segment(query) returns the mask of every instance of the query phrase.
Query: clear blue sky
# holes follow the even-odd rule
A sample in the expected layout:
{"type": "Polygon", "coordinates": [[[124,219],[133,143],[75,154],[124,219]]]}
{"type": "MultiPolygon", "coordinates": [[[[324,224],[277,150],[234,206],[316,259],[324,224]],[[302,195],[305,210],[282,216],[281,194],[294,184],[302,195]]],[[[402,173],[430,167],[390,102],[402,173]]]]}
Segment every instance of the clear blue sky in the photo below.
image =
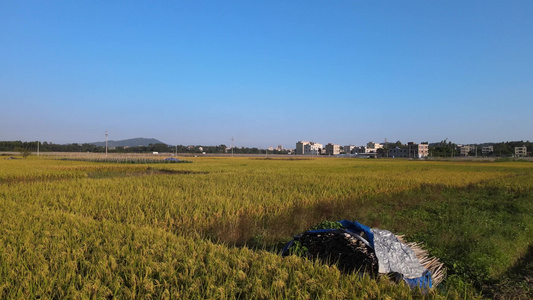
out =
{"type": "Polygon", "coordinates": [[[435,142],[446,138],[459,144],[533,139],[533,1],[257,1],[0,1],[0,140],[44,141],[62,143],[104,141],[106,129],[113,140],[141,137],[156,138],[169,144],[230,145],[233,136],[237,146],[264,147],[281,145],[293,149],[298,139],[326,143],[363,145],[370,141],[435,142]]]}

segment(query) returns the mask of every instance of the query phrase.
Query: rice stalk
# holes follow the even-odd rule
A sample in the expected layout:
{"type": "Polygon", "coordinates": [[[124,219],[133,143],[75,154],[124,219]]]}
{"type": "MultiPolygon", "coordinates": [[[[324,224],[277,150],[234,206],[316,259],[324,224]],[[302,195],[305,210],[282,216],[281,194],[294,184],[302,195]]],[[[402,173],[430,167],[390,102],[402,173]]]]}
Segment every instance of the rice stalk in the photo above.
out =
{"type": "Polygon", "coordinates": [[[411,248],[422,265],[432,273],[433,288],[435,288],[442,282],[444,278],[446,273],[446,269],[444,266],[444,264],[439,261],[438,258],[430,256],[427,250],[423,249],[422,243],[412,242],[406,242],[403,235],[396,235],[399,241],[405,244],[411,248]]]}

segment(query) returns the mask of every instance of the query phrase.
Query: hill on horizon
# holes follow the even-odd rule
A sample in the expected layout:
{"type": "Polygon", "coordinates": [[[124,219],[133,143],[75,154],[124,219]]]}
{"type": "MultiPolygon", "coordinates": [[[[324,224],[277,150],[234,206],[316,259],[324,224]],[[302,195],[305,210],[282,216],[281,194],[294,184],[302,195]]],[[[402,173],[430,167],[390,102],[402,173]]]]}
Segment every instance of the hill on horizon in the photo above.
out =
{"type": "MultiPolygon", "coordinates": [[[[108,147],[112,148],[117,147],[128,147],[147,146],[151,144],[164,143],[154,138],[131,138],[133,139],[117,140],[108,140],[108,147]]],[[[97,142],[89,143],[94,145],[99,146],[105,147],[106,144],[104,140],[104,142],[97,142]]]]}

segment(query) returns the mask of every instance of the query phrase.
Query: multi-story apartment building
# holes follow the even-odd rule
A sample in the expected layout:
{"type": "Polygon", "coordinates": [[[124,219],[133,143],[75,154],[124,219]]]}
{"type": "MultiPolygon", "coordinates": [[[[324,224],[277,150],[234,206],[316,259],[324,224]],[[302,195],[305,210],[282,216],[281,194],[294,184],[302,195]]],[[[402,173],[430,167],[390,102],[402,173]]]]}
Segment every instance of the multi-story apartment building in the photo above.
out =
{"type": "Polygon", "coordinates": [[[425,143],[417,144],[413,142],[408,142],[407,149],[408,147],[408,157],[411,158],[423,158],[428,156],[429,154],[429,145],[425,143]]]}
{"type": "Polygon", "coordinates": [[[367,146],[365,150],[365,153],[376,153],[378,149],[384,148],[383,147],[383,145],[378,143],[370,142],[369,143],[368,141],[367,146]]]}
{"type": "Polygon", "coordinates": [[[389,149],[388,156],[392,158],[407,158],[409,157],[409,153],[407,148],[403,147],[402,148],[398,147],[393,147],[395,148],[389,149]]]}
{"type": "Polygon", "coordinates": [[[460,155],[463,156],[468,156],[469,152],[473,150],[473,147],[469,145],[461,145],[460,147],[459,145],[460,151],[460,155]]]}
{"type": "Polygon", "coordinates": [[[311,142],[305,141],[298,141],[296,144],[296,149],[295,154],[300,155],[318,155],[322,153],[322,151],[323,145],[318,143],[311,142]]]}
{"type": "Polygon", "coordinates": [[[527,156],[527,147],[525,146],[521,146],[523,147],[515,147],[515,156],[518,157],[522,157],[527,156]]]}
{"type": "MultiPolygon", "coordinates": [[[[407,146],[391,148],[385,155],[389,157],[406,158],[423,158],[429,156],[429,145],[426,143],[417,144],[410,141],[407,146]]],[[[344,146],[344,150],[346,154],[366,155],[364,154],[379,156],[378,149],[383,149],[385,145],[372,142],[368,142],[366,146],[357,147],[352,145],[344,146]]],[[[300,141],[296,143],[295,154],[304,155],[318,155],[323,153],[323,146],[322,144],[306,141],[300,141]]],[[[329,142],[325,147],[325,154],[330,155],[336,155],[340,154],[340,146],[329,142]]]]}
{"type": "Polygon", "coordinates": [[[311,142],[305,141],[298,141],[296,144],[295,154],[298,155],[304,155],[304,149],[305,145],[309,144],[311,142]]]}
{"type": "Polygon", "coordinates": [[[326,155],[336,155],[340,154],[340,145],[332,144],[333,143],[328,143],[325,147],[325,148],[326,155]]]}
{"type": "Polygon", "coordinates": [[[489,155],[493,154],[494,150],[494,147],[492,146],[484,146],[486,147],[482,147],[482,155],[489,155]]]}
{"type": "Polygon", "coordinates": [[[351,150],[351,154],[362,154],[367,153],[367,148],[365,146],[361,146],[359,147],[355,147],[351,150]]]}
{"type": "Polygon", "coordinates": [[[310,142],[312,143],[305,145],[304,150],[304,154],[307,155],[318,155],[322,154],[322,150],[323,146],[322,144],[310,142]]]}
{"type": "Polygon", "coordinates": [[[348,145],[343,147],[344,153],[349,154],[353,154],[354,149],[358,147],[353,145],[352,145],[348,145]]]}

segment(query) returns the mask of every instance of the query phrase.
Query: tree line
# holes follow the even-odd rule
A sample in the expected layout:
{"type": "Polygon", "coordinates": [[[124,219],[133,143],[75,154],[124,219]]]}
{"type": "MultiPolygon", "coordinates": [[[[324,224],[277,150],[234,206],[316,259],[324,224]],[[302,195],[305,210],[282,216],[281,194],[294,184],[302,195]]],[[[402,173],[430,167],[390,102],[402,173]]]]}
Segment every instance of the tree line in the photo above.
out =
{"type": "MultiPolygon", "coordinates": [[[[199,145],[191,146],[178,145],[174,146],[161,143],[157,143],[146,146],[120,147],[108,148],[108,153],[150,153],[154,152],[167,153],[201,153],[212,154],[231,153],[231,149],[225,145],[209,146],[203,146],[199,145]]],[[[80,144],[76,143],[68,144],[57,144],[46,142],[39,143],[39,152],[82,152],[105,153],[105,147],[86,143],[80,144]]],[[[15,151],[19,152],[22,150],[36,152],[38,147],[38,141],[25,142],[19,141],[0,141],[0,151],[15,151]]],[[[233,154],[259,154],[266,153],[265,149],[242,147],[233,147],[233,154]]],[[[288,154],[286,150],[279,151],[275,150],[267,152],[270,154],[288,154]]]]}

